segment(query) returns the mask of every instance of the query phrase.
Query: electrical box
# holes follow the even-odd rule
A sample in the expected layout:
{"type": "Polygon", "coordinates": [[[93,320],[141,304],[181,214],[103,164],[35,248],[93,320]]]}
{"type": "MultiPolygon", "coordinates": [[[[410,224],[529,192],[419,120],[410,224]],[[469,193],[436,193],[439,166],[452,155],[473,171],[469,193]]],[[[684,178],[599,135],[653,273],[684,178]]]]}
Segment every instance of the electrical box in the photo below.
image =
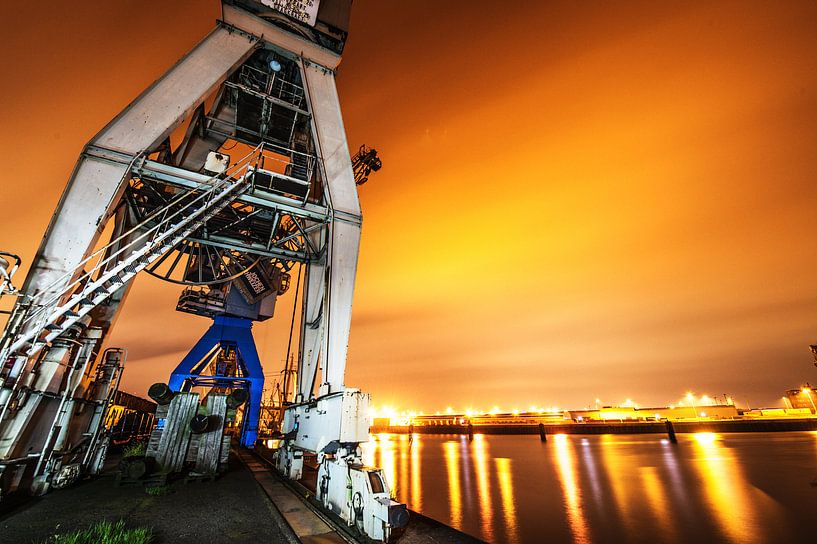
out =
{"type": "Polygon", "coordinates": [[[204,166],[204,170],[210,173],[217,174],[222,174],[228,169],[230,161],[230,156],[222,153],[212,151],[208,153],[204,166]]]}
{"type": "Polygon", "coordinates": [[[285,412],[282,431],[285,435],[296,430],[296,436],[292,443],[297,448],[316,452],[320,451],[331,442],[356,443],[368,441],[370,395],[355,389],[345,389],[344,391],[324,396],[312,402],[289,406],[285,412]]]}

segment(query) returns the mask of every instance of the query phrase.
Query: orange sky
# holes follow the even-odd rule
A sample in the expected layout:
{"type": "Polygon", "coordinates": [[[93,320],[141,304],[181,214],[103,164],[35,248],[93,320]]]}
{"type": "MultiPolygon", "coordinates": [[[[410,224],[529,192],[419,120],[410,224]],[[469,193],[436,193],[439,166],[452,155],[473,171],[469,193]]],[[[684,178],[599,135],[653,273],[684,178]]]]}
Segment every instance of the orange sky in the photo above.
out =
{"type": "MultiPolygon", "coordinates": [[[[350,146],[366,143],[378,147],[386,166],[361,189],[364,229],[346,383],[374,393],[374,403],[422,410],[553,405],[579,407],[599,398],[612,403],[631,397],[643,405],[674,402],[688,390],[711,395],[729,393],[742,403],[775,404],[786,389],[817,378],[806,345],[817,341],[817,258],[810,239],[817,230],[815,167],[817,126],[817,6],[814,2],[626,3],[527,2],[510,9],[502,2],[442,2],[355,0],[351,35],[338,78],[350,146]]],[[[33,7],[0,5],[5,28],[0,66],[0,146],[6,157],[0,173],[0,248],[18,252],[29,263],[79,152],[88,139],[207,32],[220,12],[217,1],[131,1],[62,3],[41,14],[33,7]]],[[[208,320],[174,312],[178,287],[140,276],[111,340],[131,350],[123,388],[142,395],[151,382],[164,379],[208,325],[208,320]]],[[[280,369],[292,295],[280,302],[278,319],[255,329],[268,372],[280,369]]]]}

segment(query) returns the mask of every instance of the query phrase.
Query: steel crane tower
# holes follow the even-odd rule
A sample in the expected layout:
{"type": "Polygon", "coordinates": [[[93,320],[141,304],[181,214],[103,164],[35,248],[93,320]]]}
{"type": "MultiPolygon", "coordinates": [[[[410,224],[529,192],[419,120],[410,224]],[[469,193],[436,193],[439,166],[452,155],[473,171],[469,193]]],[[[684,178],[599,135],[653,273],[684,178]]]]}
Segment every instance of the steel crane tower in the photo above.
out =
{"type": "MultiPolygon", "coordinates": [[[[386,540],[392,528],[406,523],[406,508],[389,499],[389,487],[380,470],[362,467],[359,443],[368,440],[368,394],[344,386],[344,379],[362,216],[334,78],[348,32],[351,0],[222,0],[222,17],[209,34],[87,143],[76,164],[24,282],[0,344],[0,482],[4,491],[30,486],[41,492],[67,471],[83,471],[96,448],[91,415],[84,415],[84,405],[100,406],[95,377],[112,384],[124,358],[118,350],[97,356],[126,298],[131,281],[141,270],[185,287],[176,309],[212,318],[218,331],[202,339],[173,375],[171,387],[248,387],[251,401],[259,392],[249,330],[253,322],[273,318],[276,300],[293,283],[302,282],[295,404],[287,409],[278,464],[287,477],[300,479],[304,454],[316,455],[320,464],[318,497],[324,505],[373,538],[386,540]],[[114,223],[110,240],[100,239],[110,221],[114,223]]],[[[242,439],[252,446],[253,428],[242,439]]]]}

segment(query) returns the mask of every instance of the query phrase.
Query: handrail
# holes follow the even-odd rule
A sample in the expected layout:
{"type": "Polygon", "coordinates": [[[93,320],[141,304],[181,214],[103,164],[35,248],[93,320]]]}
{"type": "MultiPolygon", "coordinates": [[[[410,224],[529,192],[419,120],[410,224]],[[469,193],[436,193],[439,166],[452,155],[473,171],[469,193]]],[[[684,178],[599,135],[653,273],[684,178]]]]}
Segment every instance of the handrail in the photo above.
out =
{"type": "Polygon", "coordinates": [[[303,103],[305,99],[305,91],[303,87],[287,80],[280,76],[274,73],[270,74],[260,69],[245,65],[243,65],[239,74],[239,80],[264,89],[264,93],[270,96],[286,101],[295,106],[300,107],[303,103]],[[277,86],[277,94],[273,93],[277,86]],[[288,99],[284,97],[288,95],[288,99]]]}
{"type": "MultiPolygon", "coordinates": [[[[146,256],[137,249],[126,259],[118,261],[116,265],[110,268],[91,283],[87,285],[80,291],[75,293],[60,307],[40,319],[38,323],[29,326],[26,331],[19,335],[11,346],[7,348],[8,352],[12,353],[23,347],[26,343],[34,339],[45,326],[46,321],[53,324],[61,317],[66,316],[74,306],[81,305],[84,297],[89,296],[106,283],[124,271],[133,274],[150,262],[137,262],[146,256]],[[129,271],[128,267],[135,267],[129,271]]],[[[178,235],[171,239],[170,246],[174,245],[188,234],[176,235],[200,216],[210,214],[202,221],[206,221],[214,213],[206,206],[198,209],[178,223],[160,234],[154,241],[162,243],[171,236],[178,235]]],[[[247,178],[243,177],[238,179],[220,191],[213,201],[219,203],[238,187],[247,178]]],[[[39,348],[33,347],[29,354],[31,356],[46,343],[51,342],[60,335],[59,328],[57,332],[52,332],[41,342],[39,348]]],[[[72,325],[82,315],[87,314],[88,308],[81,313],[68,317],[72,325]]],[[[92,307],[111,295],[105,292],[96,294],[98,298],[102,294],[102,299],[91,304],[92,307]]],[[[228,205],[229,201],[220,206],[228,205]]],[[[158,257],[161,252],[153,256],[158,257]]],[[[64,329],[66,324],[60,325],[64,329]]]]}
{"type": "Polygon", "coordinates": [[[138,224],[123,233],[81,261],[74,270],[65,273],[50,284],[37,295],[31,297],[32,308],[36,308],[25,317],[24,322],[26,326],[32,323],[49,308],[85,281],[92,281],[94,274],[116,260],[123,254],[148,237],[152,235],[154,240],[160,235],[159,231],[171,223],[173,219],[188,211],[198,203],[202,201],[209,203],[214,194],[224,187],[234,175],[250,166],[254,158],[256,162],[263,145],[259,145],[229,168],[230,176],[221,179],[217,174],[196,187],[180,194],[162,208],[152,213],[138,224]],[[161,215],[161,218],[157,224],[149,228],[106,257],[102,258],[109,249],[145,227],[161,215]],[[217,182],[168,216],[169,210],[197,192],[207,187],[213,181],[217,182]],[[99,259],[90,270],[85,271],[84,266],[95,258],[99,259]],[[36,299],[51,295],[46,301],[36,299]],[[81,271],[74,281],[69,280],[81,271]]]}
{"type": "MultiPolygon", "coordinates": [[[[71,277],[86,264],[96,256],[102,254],[112,246],[120,242],[135,232],[142,229],[160,215],[166,215],[169,209],[186,198],[207,187],[210,182],[218,179],[219,175],[214,175],[196,187],[183,192],[162,208],[152,213],[141,222],[132,227],[80,262],[72,272],[67,272],[41,291],[45,293],[61,281],[71,277]]],[[[149,230],[154,230],[159,226],[188,208],[193,204],[219,189],[219,184],[209,185],[209,189],[187,204],[169,217],[164,217],[160,223],[149,230]]],[[[260,147],[260,146],[235,163],[231,169],[238,170],[249,165],[248,158],[254,155],[260,147]],[[234,168],[246,161],[240,168],[234,168]]],[[[110,261],[112,257],[122,252],[121,249],[107,258],[105,262],[110,261]]],[[[143,233],[139,238],[144,237],[146,233],[143,233]]]]}

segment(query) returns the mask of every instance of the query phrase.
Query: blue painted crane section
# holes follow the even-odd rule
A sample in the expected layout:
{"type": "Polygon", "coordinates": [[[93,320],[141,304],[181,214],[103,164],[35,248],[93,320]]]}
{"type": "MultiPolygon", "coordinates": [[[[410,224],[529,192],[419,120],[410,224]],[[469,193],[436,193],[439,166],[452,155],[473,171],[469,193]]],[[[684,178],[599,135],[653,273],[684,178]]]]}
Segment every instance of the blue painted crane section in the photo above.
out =
{"type": "Polygon", "coordinates": [[[249,393],[249,400],[245,407],[241,435],[241,445],[252,449],[257,439],[264,380],[263,371],[252,333],[252,320],[220,315],[213,318],[214,322],[192,349],[172,372],[168,385],[172,391],[188,391],[194,387],[204,387],[230,389],[245,388],[249,393]],[[220,354],[235,352],[235,369],[221,363],[220,354]]]}

